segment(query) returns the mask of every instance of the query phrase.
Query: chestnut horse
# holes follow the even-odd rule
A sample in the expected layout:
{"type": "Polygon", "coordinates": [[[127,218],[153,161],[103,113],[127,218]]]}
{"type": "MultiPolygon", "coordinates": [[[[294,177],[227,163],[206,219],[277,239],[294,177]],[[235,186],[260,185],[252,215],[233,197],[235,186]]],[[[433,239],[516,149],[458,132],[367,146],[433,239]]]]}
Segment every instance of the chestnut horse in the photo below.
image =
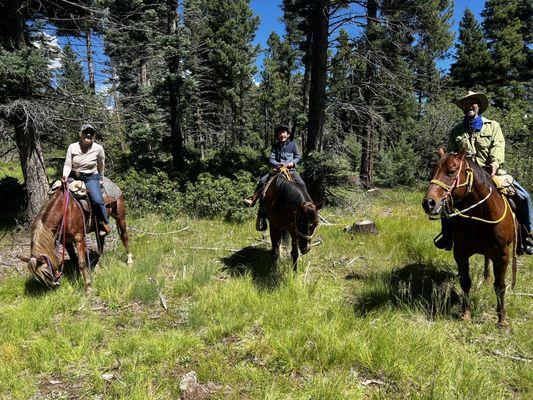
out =
{"type": "MultiPolygon", "coordinates": [[[[80,203],[68,189],[66,184],[62,184],[61,189],[54,192],[41,208],[32,225],[31,232],[31,242],[30,257],[18,256],[23,261],[28,262],[28,269],[37,279],[49,286],[57,286],[63,271],[64,253],[58,256],[56,250],[56,242],[61,243],[72,261],[77,259],[79,269],[83,277],[85,290],[89,292],[91,285],[88,251],[86,243],[86,234],[96,230],[94,218],[86,225],[86,215],[80,203]]],[[[127,229],[125,216],[126,212],[124,196],[112,181],[107,180],[106,185],[110,184],[113,189],[113,197],[105,195],[104,200],[109,215],[116,220],[119,234],[126,251],[129,265],[133,262],[129,249],[127,229]]],[[[103,250],[103,238],[99,238],[99,252],[103,250]]]]}
{"type": "MultiPolygon", "coordinates": [[[[506,290],[505,277],[509,261],[511,244],[516,250],[516,225],[514,216],[507,200],[496,188],[489,174],[471,157],[466,156],[465,152],[445,154],[443,150],[439,149],[440,158],[433,170],[433,177],[423,201],[423,208],[431,219],[448,218],[453,222],[453,254],[458,267],[460,284],[464,294],[461,318],[467,320],[471,318],[469,303],[469,292],[471,288],[471,279],[469,275],[469,258],[475,254],[485,255],[485,278],[488,279],[489,274],[488,267],[490,259],[493,263],[494,285],[497,301],[498,327],[508,327],[504,299],[506,290]]],[[[512,264],[512,288],[516,281],[516,251],[513,251],[512,264]]]]}
{"type": "Polygon", "coordinates": [[[278,173],[267,184],[264,194],[264,202],[267,218],[269,222],[270,234],[272,245],[272,251],[271,256],[275,266],[279,255],[279,250],[282,238],[285,234],[289,233],[291,237],[291,253],[293,264],[293,271],[297,271],[297,260],[300,252],[305,255],[310,249],[310,241],[318,224],[318,216],[317,212],[318,208],[313,202],[306,190],[295,182],[286,178],[288,174],[278,173]]]}

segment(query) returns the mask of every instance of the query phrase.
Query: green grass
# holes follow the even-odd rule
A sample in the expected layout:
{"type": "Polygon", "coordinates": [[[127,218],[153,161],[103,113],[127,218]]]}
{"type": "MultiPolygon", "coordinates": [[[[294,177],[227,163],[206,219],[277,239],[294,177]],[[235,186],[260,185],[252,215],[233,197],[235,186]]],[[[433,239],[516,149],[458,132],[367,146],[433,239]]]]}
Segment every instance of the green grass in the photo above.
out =
{"type": "MultiPolygon", "coordinates": [[[[420,207],[421,193],[398,190],[355,195],[347,206],[322,210],[322,215],[335,225],[321,225],[317,234],[322,243],[300,258],[298,274],[291,274],[288,250],[283,250],[278,272],[270,270],[269,245],[253,227],[252,221],[239,225],[183,217],[171,222],[152,215],[128,222],[138,230],[131,232],[134,266],[126,266],[124,250],[120,247],[106,253],[93,273],[94,293],[85,297],[80,280],[65,280],[56,291],[44,290],[27,278],[15,274],[0,282],[0,398],[13,399],[48,398],[73,398],[162,399],[179,398],[181,377],[192,370],[214,398],[305,399],[481,399],[532,398],[533,371],[530,363],[533,356],[531,297],[509,293],[506,297],[512,331],[508,334],[496,328],[495,297],[491,284],[482,284],[482,257],[471,259],[473,319],[469,324],[458,320],[460,291],[451,254],[433,248],[432,240],[440,225],[427,220],[420,207]],[[363,218],[374,219],[380,233],[370,236],[346,234],[341,228],[363,218]],[[165,234],[187,227],[179,233],[165,234]]],[[[532,258],[521,257],[516,293],[533,293],[532,258]]]]}

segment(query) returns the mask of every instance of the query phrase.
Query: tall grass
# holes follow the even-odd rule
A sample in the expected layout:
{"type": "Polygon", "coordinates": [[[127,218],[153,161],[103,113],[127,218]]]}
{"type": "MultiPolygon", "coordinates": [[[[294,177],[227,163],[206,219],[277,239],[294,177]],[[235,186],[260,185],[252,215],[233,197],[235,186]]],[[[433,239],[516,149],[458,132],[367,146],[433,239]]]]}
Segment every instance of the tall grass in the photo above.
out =
{"type": "MultiPolygon", "coordinates": [[[[94,294],[86,297],[79,279],[67,280],[54,292],[39,287],[28,278],[13,275],[0,282],[0,398],[13,399],[48,398],[94,398],[163,399],[180,397],[180,377],[193,370],[211,398],[322,399],[463,399],[532,398],[533,356],[531,297],[508,293],[506,299],[512,330],[509,334],[496,329],[495,296],[491,284],[482,284],[482,258],[472,258],[473,296],[473,322],[458,321],[460,291],[451,254],[434,249],[431,241],[439,225],[426,220],[418,205],[422,194],[403,191],[384,191],[371,194],[355,194],[350,203],[355,206],[323,210],[323,216],[335,225],[321,225],[317,234],[322,243],[300,258],[298,274],[292,275],[287,248],[282,254],[278,271],[270,270],[269,245],[262,234],[254,231],[252,220],[239,226],[218,220],[200,220],[183,217],[171,222],[152,216],[130,221],[135,265],[127,267],[122,247],[107,252],[93,272],[94,294]],[[341,228],[365,217],[375,220],[379,233],[371,236],[346,234],[341,228]],[[165,234],[187,227],[181,233],[165,234]]],[[[516,292],[532,294],[532,259],[521,258],[516,292]]]]}

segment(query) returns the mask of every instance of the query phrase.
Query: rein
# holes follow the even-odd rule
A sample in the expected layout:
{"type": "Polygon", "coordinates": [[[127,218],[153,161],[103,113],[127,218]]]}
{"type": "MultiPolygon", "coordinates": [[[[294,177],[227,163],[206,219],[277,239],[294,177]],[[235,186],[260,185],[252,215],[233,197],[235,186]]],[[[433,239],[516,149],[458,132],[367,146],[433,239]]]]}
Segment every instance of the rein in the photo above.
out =
{"type": "Polygon", "coordinates": [[[288,168],[284,166],[279,168],[279,173],[281,173],[288,181],[292,181],[293,179],[290,173],[288,168]]]}

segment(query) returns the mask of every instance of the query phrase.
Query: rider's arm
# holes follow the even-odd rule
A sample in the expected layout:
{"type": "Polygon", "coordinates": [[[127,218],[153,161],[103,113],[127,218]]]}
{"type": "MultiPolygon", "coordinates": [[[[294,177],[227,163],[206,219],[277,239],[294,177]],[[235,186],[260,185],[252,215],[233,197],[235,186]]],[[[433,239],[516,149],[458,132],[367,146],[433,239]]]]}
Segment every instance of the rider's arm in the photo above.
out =
{"type": "Polygon", "coordinates": [[[67,152],[65,161],[62,174],[62,177],[68,177],[72,169],[72,145],[69,145],[67,152]]]}
{"type": "Polygon", "coordinates": [[[293,142],[294,147],[293,156],[293,162],[295,166],[300,160],[301,158],[297,145],[293,142]]]}
{"type": "Polygon", "coordinates": [[[505,142],[501,128],[498,122],[492,121],[493,127],[493,133],[491,145],[489,151],[489,156],[487,162],[492,166],[496,166],[496,170],[504,163],[505,157],[505,142]]]}
{"type": "Polygon", "coordinates": [[[448,137],[448,141],[446,151],[447,153],[452,152],[457,152],[459,151],[458,140],[458,136],[460,136],[460,133],[456,125],[451,131],[448,137]]]}
{"type": "Polygon", "coordinates": [[[279,163],[276,159],[276,149],[274,146],[269,157],[269,162],[272,166],[276,167],[280,164],[279,163]]]}
{"type": "Polygon", "coordinates": [[[100,179],[103,179],[104,177],[105,165],[105,153],[103,147],[100,147],[100,150],[97,155],[97,169],[99,176],[100,174],[100,179]]]}

